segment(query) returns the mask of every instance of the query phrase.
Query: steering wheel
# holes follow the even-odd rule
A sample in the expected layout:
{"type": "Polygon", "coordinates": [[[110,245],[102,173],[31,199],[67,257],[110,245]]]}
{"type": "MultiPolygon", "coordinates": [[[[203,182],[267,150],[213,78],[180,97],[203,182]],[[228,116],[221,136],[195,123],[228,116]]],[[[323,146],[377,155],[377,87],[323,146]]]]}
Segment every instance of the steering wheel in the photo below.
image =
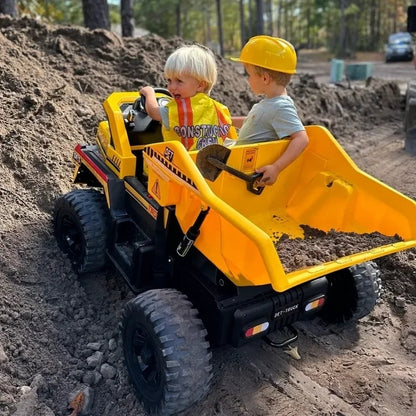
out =
{"type": "MultiPolygon", "coordinates": [[[[133,108],[144,113],[146,113],[145,105],[146,101],[146,97],[143,95],[141,95],[134,105],[133,108]]],[[[172,97],[172,96],[168,90],[169,89],[163,88],[154,88],[155,93],[159,93],[172,97]]]]}

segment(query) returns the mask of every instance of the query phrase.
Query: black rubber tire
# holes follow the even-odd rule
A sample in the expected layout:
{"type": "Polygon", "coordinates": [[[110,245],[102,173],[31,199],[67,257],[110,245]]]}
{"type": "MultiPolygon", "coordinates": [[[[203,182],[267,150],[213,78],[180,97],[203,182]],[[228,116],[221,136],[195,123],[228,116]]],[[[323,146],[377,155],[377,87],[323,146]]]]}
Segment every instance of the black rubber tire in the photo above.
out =
{"type": "Polygon", "coordinates": [[[415,115],[416,113],[415,109],[416,91],[416,81],[413,80],[408,83],[405,96],[405,109],[404,126],[405,132],[416,125],[415,115]]]}
{"type": "Polygon", "coordinates": [[[416,155],[416,81],[409,81],[406,92],[405,115],[404,119],[405,139],[405,148],[406,152],[412,155],[416,155]]]}
{"type": "Polygon", "coordinates": [[[130,379],[135,388],[138,399],[150,414],[165,415],[172,415],[182,411],[203,398],[209,390],[212,376],[211,354],[209,344],[206,338],[207,332],[202,322],[198,317],[198,313],[184,294],[174,289],[154,289],[142,293],[127,303],[123,311],[121,323],[124,355],[130,379]]]}
{"type": "Polygon", "coordinates": [[[92,272],[102,269],[106,264],[106,252],[109,230],[109,215],[105,197],[101,192],[93,189],[79,189],[70,192],[57,200],[55,204],[53,217],[55,237],[61,250],[68,255],[74,270],[79,274],[92,272]]]}
{"type": "Polygon", "coordinates": [[[366,262],[331,274],[327,276],[329,284],[327,299],[320,316],[326,323],[353,323],[371,313],[374,308],[381,293],[381,285],[380,272],[377,266],[374,262],[366,262]]]}

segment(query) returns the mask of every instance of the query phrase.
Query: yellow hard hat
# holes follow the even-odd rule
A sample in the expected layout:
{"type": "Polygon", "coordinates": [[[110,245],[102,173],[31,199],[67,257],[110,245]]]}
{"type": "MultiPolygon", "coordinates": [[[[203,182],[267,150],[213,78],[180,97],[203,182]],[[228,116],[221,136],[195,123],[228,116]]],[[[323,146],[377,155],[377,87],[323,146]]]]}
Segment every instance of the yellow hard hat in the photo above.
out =
{"type": "Polygon", "coordinates": [[[296,71],[297,58],[295,50],[292,44],[285,40],[280,38],[263,35],[261,35],[250,38],[241,51],[239,58],[230,58],[234,61],[250,64],[268,69],[285,73],[294,74],[296,71]]]}

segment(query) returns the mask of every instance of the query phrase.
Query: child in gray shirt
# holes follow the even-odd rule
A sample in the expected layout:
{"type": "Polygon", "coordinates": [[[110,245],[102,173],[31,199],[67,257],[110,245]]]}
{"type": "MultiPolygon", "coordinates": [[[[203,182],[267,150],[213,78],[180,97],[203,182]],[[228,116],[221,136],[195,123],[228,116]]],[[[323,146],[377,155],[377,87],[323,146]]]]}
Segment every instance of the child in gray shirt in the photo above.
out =
{"type": "Polygon", "coordinates": [[[289,138],[290,142],[286,150],[274,163],[258,168],[257,172],[264,174],[258,186],[270,185],[274,184],[280,172],[295,160],[303,151],[309,142],[305,129],[298,115],[293,101],[287,94],[286,87],[290,81],[292,74],[296,72],[296,66],[297,60],[296,53],[292,45],[284,39],[261,35],[251,38],[243,48],[239,58],[233,60],[243,63],[248,74],[248,82],[254,94],[265,95],[264,99],[253,106],[247,117],[232,117],[233,125],[240,129],[237,144],[245,144],[284,139],[289,138]]]}

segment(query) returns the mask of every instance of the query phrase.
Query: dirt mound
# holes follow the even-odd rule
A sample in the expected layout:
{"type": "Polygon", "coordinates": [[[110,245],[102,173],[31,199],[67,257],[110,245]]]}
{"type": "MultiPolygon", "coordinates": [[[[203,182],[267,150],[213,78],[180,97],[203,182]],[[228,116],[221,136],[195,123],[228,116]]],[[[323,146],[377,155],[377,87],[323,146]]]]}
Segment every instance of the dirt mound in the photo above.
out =
{"type": "MultiPolygon", "coordinates": [[[[124,284],[110,271],[81,279],[74,275],[68,262],[58,249],[52,232],[51,211],[56,197],[70,190],[73,165],[71,157],[75,143],[92,142],[98,122],[104,118],[101,102],[112,92],[118,90],[136,90],[143,85],[164,86],[162,71],[165,59],[183,40],[151,36],[135,39],[122,39],[110,32],[98,30],[91,32],[82,28],[49,26],[29,19],[12,19],[0,15],[0,176],[0,251],[0,416],[66,415],[68,404],[77,391],[85,392],[87,414],[98,416],[144,414],[135,399],[124,368],[118,325],[122,304],[131,296],[124,284]]],[[[373,79],[368,86],[347,88],[317,84],[312,76],[295,76],[290,88],[304,122],[326,124],[347,149],[354,153],[368,145],[368,135],[362,135],[375,126],[398,126],[403,117],[402,110],[403,103],[396,84],[373,79]]],[[[234,380],[215,380],[218,386],[205,404],[209,410],[204,412],[204,405],[197,406],[190,414],[258,414],[237,395],[246,390],[238,383],[242,369],[239,357],[227,352],[214,363],[218,370],[230,364],[228,377],[235,375],[234,380]]],[[[250,93],[245,77],[236,71],[235,64],[218,56],[219,79],[212,96],[227,105],[233,114],[246,114],[257,98],[250,93]]],[[[414,254],[401,254],[382,263],[391,282],[387,287],[392,298],[399,293],[414,302],[414,254]],[[394,282],[402,271],[400,289],[394,282]]],[[[265,415],[279,411],[264,398],[259,406],[265,415]]],[[[337,391],[339,409],[352,409],[342,391],[337,391]]],[[[403,332],[406,351],[415,351],[410,331],[403,332]]],[[[309,408],[305,405],[296,413],[318,414],[315,401],[309,408]]],[[[408,392],[406,381],[397,386],[399,398],[408,392]]],[[[264,370],[254,370],[257,382],[267,379],[264,370]]],[[[393,407],[398,405],[398,415],[405,414],[399,400],[392,398],[393,407]]],[[[322,398],[330,393],[322,385],[322,398]]],[[[296,397],[295,391],[289,390],[288,397],[296,397]]],[[[335,407],[320,407],[327,412],[335,407]]],[[[383,390],[380,380],[377,389],[383,390]]]]}

